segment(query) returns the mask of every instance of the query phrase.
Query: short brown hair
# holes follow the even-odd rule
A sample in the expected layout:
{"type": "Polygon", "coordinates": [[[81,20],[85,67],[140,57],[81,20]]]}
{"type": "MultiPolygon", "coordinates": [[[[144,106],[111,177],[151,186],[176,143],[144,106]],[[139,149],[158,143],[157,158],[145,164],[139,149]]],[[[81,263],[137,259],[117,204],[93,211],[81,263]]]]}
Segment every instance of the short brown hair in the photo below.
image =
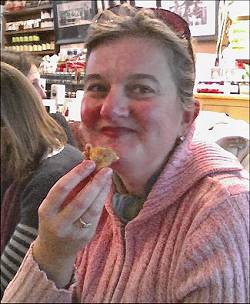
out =
{"type": "Polygon", "coordinates": [[[12,66],[5,63],[1,62],[1,173],[5,170],[6,175],[12,175],[15,179],[19,181],[23,180],[33,172],[38,165],[45,153],[50,152],[63,146],[66,142],[66,136],[64,131],[49,115],[46,110],[38,99],[37,93],[32,85],[22,73],[12,66]]]}
{"type": "Polygon", "coordinates": [[[185,39],[181,39],[171,28],[162,21],[157,18],[153,11],[149,9],[141,9],[139,10],[127,4],[121,4],[115,14],[110,10],[106,10],[97,15],[95,19],[90,26],[88,32],[85,45],[87,49],[87,59],[93,49],[107,42],[120,39],[124,37],[143,37],[152,39],[159,43],[167,50],[167,58],[177,89],[178,94],[184,106],[187,107],[194,104],[193,92],[195,77],[195,68],[191,43],[185,39]],[[169,49],[171,54],[169,59],[169,49]]]}

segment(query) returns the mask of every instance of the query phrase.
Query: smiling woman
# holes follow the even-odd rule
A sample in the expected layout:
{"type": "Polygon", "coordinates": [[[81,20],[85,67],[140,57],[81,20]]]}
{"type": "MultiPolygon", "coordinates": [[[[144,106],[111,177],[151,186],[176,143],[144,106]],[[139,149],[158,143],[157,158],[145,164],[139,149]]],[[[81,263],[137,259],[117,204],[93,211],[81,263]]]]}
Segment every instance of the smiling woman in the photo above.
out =
{"type": "Polygon", "coordinates": [[[192,112],[185,112],[191,117],[186,123],[182,121],[183,110],[172,75],[166,56],[160,44],[151,39],[130,37],[111,42],[93,50],[88,59],[87,68],[87,79],[85,87],[84,106],[82,111],[83,131],[85,138],[94,145],[111,146],[122,158],[113,166],[122,178],[120,170],[125,171],[128,177],[123,181],[128,191],[136,195],[145,195],[145,184],[152,174],[158,170],[174,146],[177,137],[185,135],[192,120],[192,112]],[[115,51],[111,58],[108,51],[111,47],[115,51]],[[132,179],[134,170],[138,174],[132,179]],[[158,54],[153,59],[152,54],[158,54]],[[162,150],[167,151],[163,155],[162,150]],[[139,168],[144,168],[143,172],[139,168]],[[173,124],[177,127],[172,128],[173,124]]]}
{"type": "Polygon", "coordinates": [[[193,138],[198,107],[192,96],[194,81],[194,63],[189,30],[186,22],[176,14],[160,9],[151,10],[136,8],[124,4],[107,10],[96,16],[89,29],[86,41],[87,55],[85,92],[81,109],[82,131],[85,140],[95,148],[100,146],[112,149],[120,158],[108,167],[95,173],[92,162],[87,160],[67,174],[55,185],[41,205],[39,212],[39,236],[31,246],[21,270],[7,289],[4,299],[7,303],[20,301],[54,303],[58,302],[107,303],[198,303],[248,302],[248,233],[247,226],[248,198],[248,180],[241,166],[234,156],[217,146],[193,138]],[[82,183],[84,185],[65,208],[61,208],[70,193],[82,183]],[[75,283],[71,280],[75,268],[75,283]]]}

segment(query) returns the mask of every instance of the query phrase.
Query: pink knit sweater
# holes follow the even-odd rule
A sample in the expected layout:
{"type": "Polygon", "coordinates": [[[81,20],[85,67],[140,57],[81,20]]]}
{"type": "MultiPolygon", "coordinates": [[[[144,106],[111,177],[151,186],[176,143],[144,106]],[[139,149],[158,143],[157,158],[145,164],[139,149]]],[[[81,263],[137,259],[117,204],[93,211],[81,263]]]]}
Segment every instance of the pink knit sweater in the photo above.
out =
{"type": "Polygon", "coordinates": [[[248,182],[244,172],[234,156],[226,152],[217,146],[208,146],[204,143],[189,139],[178,147],[155,184],[138,216],[123,227],[111,208],[111,201],[107,202],[94,239],[77,258],[77,282],[67,290],[57,289],[53,282],[47,280],[45,273],[40,271],[32,256],[32,249],[30,249],[19,271],[8,287],[3,298],[4,303],[16,302],[21,303],[68,303],[72,302],[97,303],[130,303],[134,302],[143,303],[220,303],[224,302],[235,303],[249,303],[249,253],[248,242],[249,238],[248,195],[248,182]]]}

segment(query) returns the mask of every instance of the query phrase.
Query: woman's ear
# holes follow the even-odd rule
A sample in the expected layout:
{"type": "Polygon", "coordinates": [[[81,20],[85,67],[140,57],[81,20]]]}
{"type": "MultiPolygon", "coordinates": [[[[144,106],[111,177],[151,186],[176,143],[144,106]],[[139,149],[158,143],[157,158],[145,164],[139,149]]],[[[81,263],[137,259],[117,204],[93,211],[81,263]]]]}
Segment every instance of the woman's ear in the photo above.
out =
{"type": "Polygon", "coordinates": [[[194,108],[194,113],[193,122],[195,119],[198,115],[200,111],[200,102],[198,100],[194,99],[194,104],[195,110],[194,108]]]}
{"type": "Polygon", "coordinates": [[[182,134],[180,134],[185,136],[188,132],[193,122],[198,115],[200,110],[200,105],[199,101],[195,100],[194,101],[193,105],[188,108],[189,109],[184,109],[183,113],[182,126],[182,134]]]}

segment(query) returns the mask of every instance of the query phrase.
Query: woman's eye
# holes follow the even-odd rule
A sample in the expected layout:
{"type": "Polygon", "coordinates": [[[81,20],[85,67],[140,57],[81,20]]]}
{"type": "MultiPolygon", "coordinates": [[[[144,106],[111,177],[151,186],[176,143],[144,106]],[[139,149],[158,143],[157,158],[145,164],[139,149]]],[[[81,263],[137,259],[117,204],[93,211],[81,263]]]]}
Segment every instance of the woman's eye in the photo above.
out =
{"type": "Polygon", "coordinates": [[[140,85],[134,85],[128,86],[127,90],[129,94],[132,94],[138,96],[145,97],[149,97],[155,93],[155,90],[152,88],[148,86],[139,84],[140,85]]]}
{"type": "Polygon", "coordinates": [[[86,91],[91,92],[106,92],[106,86],[105,86],[101,84],[90,84],[92,85],[88,85],[86,89],[86,91]]]}
{"type": "Polygon", "coordinates": [[[38,87],[39,85],[38,81],[36,80],[35,79],[32,83],[32,84],[34,87],[38,87]]]}
{"type": "Polygon", "coordinates": [[[99,83],[91,83],[88,85],[86,85],[85,89],[86,95],[92,98],[98,99],[103,98],[107,95],[108,88],[107,85],[99,83]]]}

